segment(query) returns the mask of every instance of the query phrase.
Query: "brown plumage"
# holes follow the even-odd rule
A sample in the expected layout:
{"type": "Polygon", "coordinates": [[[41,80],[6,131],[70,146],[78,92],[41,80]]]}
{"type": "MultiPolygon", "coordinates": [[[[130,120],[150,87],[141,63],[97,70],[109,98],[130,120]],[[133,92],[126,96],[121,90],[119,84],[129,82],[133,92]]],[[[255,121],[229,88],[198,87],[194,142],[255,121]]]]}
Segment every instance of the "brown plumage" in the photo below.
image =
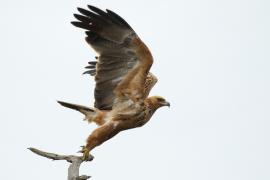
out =
{"type": "Polygon", "coordinates": [[[157,83],[157,78],[149,71],[153,62],[153,58],[150,51],[127,22],[117,14],[109,10],[103,11],[93,6],[88,5],[89,11],[78,7],[78,11],[82,14],[74,14],[75,18],[79,21],[71,22],[74,26],[85,29],[87,37],[86,38],[87,43],[99,54],[95,61],[90,61],[86,69],[88,70],[83,74],[89,74],[95,77],[96,84],[94,93],[95,99],[95,108],[90,108],[83,106],[58,101],[61,105],[79,111],[85,115],[85,119],[91,122],[95,122],[99,127],[92,132],[88,138],[86,144],[83,148],[84,158],[87,158],[91,150],[114,136],[121,131],[142,126],[149,121],[154,112],[160,107],[170,105],[164,98],[157,96],[148,97],[152,87],[157,83]]]}

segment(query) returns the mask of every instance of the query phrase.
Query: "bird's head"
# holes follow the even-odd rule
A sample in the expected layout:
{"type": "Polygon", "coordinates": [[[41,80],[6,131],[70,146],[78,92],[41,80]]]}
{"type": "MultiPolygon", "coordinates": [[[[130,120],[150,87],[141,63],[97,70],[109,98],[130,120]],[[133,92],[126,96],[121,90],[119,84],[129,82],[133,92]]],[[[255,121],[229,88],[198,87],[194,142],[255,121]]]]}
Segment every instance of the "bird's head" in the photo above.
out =
{"type": "Polygon", "coordinates": [[[163,98],[164,97],[158,96],[153,96],[149,98],[151,102],[151,104],[152,104],[157,108],[164,106],[166,106],[170,107],[170,103],[163,98]]]}

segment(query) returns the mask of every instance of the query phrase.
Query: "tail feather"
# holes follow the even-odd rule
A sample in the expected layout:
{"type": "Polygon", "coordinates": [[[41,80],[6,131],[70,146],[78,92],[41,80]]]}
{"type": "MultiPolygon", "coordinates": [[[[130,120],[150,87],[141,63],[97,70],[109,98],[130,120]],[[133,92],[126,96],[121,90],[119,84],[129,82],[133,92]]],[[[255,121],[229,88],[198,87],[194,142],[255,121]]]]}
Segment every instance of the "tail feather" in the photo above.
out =
{"type": "Polygon", "coordinates": [[[85,115],[84,121],[85,120],[87,120],[89,123],[94,122],[99,126],[104,125],[102,124],[106,123],[106,122],[104,118],[105,113],[97,109],[91,108],[85,106],[69,103],[61,101],[57,101],[59,104],[65,107],[76,110],[80,112],[85,115]]]}
{"type": "Polygon", "coordinates": [[[95,110],[91,108],[85,106],[74,104],[61,101],[57,101],[59,104],[65,107],[76,110],[86,115],[86,114],[91,112],[95,112],[95,110]]]}

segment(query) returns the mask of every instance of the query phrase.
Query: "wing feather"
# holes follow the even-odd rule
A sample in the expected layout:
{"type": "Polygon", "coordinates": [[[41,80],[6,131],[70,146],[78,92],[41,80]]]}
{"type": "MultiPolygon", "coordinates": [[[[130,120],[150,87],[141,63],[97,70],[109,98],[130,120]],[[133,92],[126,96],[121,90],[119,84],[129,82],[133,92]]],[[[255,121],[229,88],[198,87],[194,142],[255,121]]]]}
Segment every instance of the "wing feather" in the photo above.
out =
{"type": "Polygon", "coordinates": [[[74,14],[74,16],[78,21],[70,22],[75,26],[86,30],[86,41],[99,55],[97,62],[93,61],[89,62],[86,73],[95,76],[96,85],[94,94],[95,96],[95,107],[102,110],[111,110],[117,98],[122,98],[125,96],[134,100],[132,96],[135,95],[125,90],[135,91],[142,95],[144,93],[144,89],[142,89],[142,85],[144,85],[148,72],[152,64],[152,57],[150,52],[131,27],[125,20],[111,10],[104,11],[94,6],[88,5],[88,10],[80,8],[77,10],[82,14],[74,14]]]}

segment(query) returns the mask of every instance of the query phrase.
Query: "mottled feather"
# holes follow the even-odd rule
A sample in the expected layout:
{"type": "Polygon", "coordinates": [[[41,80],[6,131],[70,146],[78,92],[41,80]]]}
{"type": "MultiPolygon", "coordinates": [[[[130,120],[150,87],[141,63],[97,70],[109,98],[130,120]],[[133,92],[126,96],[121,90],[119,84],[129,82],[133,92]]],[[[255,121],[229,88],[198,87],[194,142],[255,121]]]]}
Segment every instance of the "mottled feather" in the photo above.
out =
{"type": "Polygon", "coordinates": [[[74,14],[74,17],[79,21],[72,22],[72,24],[80,28],[86,29],[86,35],[87,33],[86,41],[91,45],[93,49],[99,53],[99,56],[96,64],[92,63],[86,68],[89,69],[83,73],[95,76],[96,85],[94,94],[95,96],[95,107],[102,110],[111,110],[116,98],[124,98],[124,94],[130,98],[136,99],[133,94],[125,91],[127,89],[133,89],[139,93],[143,94],[142,85],[143,85],[149,70],[152,63],[152,58],[148,49],[139,38],[129,24],[121,17],[112,11],[108,10],[104,11],[96,7],[88,5],[89,10],[78,8],[78,11],[82,14],[74,14]],[[146,67],[143,73],[138,71],[142,67],[146,67]],[[145,54],[148,58],[144,58],[145,54]],[[138,79],[142,79],[139,82],[138,79]]]}

